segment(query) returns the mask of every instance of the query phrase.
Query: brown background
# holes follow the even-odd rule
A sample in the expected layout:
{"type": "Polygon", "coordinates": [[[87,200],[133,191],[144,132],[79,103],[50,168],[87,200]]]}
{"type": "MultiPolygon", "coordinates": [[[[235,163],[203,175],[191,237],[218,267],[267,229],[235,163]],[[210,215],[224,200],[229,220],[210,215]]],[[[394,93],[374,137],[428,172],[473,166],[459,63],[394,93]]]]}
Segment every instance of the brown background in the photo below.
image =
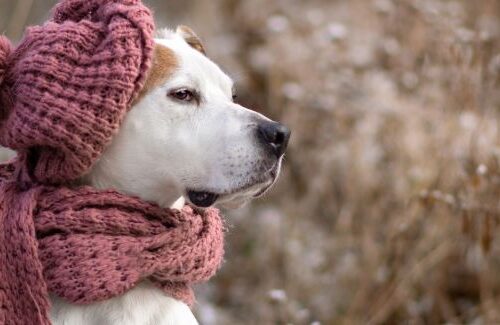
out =
{"type": "MultiPolygon", "coordinates": [[[[205,41],[209,56],[222,65],[237,80],[240,102],[286,123],[294,130],[282,177],[271,194],[240,210],[228,212],[229,231],[226,261],[221,271],[213,281],[198,288],[200,303],[196,311],[203,324],[352,324],[377,323],[394,324],[409,321],[413,324],[458,323],[489,324],[500,323],[500,249],[499,229],[500,203],[500,2],[496,0],[307,0],[256,0],[147,1],[156,12],[157,26],[173,26],[182,23],[192,26],[205,41]]],[[[55,1],[39,0],[0,1],[0,31],[15,39],[20,38],[25,25],[43,22],[55,1]]]]}

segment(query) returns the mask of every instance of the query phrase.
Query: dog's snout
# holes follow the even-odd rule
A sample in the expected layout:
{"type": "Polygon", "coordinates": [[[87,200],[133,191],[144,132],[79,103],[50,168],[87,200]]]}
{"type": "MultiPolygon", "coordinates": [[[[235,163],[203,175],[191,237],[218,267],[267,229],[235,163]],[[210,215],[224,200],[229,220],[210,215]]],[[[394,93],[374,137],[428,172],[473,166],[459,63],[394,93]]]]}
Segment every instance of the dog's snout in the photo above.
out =
{"type": "Polygon", "coordinates": [[[262,143],[270,148],[277,157],[279,157],[285,152],[290,136],[291,132],[289,128],[282,124],[275,122],[266,122],[268,121],[258,124],[258,134],[259,138],[262,143]]]}

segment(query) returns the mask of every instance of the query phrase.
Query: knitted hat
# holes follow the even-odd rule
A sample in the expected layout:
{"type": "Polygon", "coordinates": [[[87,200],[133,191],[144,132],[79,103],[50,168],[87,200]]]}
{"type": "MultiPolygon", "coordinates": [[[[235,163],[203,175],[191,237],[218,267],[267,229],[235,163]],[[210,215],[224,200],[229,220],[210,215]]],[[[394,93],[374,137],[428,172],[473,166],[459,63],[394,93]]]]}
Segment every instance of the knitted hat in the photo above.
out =
{"type": "Polygon", "coordinates": [[[64,0],[54,9],[52,19],[43,25],[29,28],[17,49],[13,50],[6,37],[0,37],[0,145],[9,147],[30,158],[25,161],[31,181],[50,184],[70,181],[78,178],[87,172],[117,131],[132,102],[142,87],[152,58],[154,25],[151,13],[139,0],[64,0]]]}

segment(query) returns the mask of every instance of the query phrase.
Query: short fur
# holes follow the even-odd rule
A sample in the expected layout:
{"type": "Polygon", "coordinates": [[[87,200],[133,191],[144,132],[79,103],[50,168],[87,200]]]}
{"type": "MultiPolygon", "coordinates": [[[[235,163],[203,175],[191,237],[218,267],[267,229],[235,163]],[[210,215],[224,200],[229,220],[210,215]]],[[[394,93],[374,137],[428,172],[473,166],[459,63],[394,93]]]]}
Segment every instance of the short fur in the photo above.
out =
{"type": "Polygon", "coordinates": [[[182,25],[177,28],[176,32],[183,37],[186,42],[192,47],[206,56],[206,52],[201,40],[193,30],[187,26],[183,25],[182,25]]]}
{"type": "Polygon", "coordinates": [[[175,71],[179,66],[178,60],[172,50],[162,45],[157,44],[155,47],[154,52],[152,64],[149,74],[144,86],[140,92],[138,97],[135,101],[135,103],[139,102],[144,96],[151,92],[154,88],[159,86],[165,82],[175,71]]]}

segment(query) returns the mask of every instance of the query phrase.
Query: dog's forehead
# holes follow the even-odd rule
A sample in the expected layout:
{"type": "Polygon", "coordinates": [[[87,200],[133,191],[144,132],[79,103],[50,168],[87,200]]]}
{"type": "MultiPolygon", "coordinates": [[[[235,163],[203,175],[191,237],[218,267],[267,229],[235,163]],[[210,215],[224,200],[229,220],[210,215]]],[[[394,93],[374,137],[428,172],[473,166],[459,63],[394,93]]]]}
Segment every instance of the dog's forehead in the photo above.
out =
{"type": "Polygon", "coordinates": [[[151,68],[149,70],[147,78],[139,94],[134,103],[138,102],[143,98],[150,93],[155,89],[165,83],[165,81],[172,77],[179,66],[178,60],[174,52],[168,48],[164,46],[160,46],[156,45],[154,51],[151,68]]]}
{"type": "Polygon", "coordinates": [[[169,76],[171,78],[183,78],[187,81],[191,81],[197,84],[195,86],[202,87],[207,85],[219,87],[225,92],[230,92],[233,86],[233,81],[229,76],[220,69],[220,67],[203,54],[186,43],[184,39],[177,35],[175,35],[167,39],[155,39],[157,46],[165,48],[171,51],[177,62],[177,68],[174,73],[169,76]]]}

